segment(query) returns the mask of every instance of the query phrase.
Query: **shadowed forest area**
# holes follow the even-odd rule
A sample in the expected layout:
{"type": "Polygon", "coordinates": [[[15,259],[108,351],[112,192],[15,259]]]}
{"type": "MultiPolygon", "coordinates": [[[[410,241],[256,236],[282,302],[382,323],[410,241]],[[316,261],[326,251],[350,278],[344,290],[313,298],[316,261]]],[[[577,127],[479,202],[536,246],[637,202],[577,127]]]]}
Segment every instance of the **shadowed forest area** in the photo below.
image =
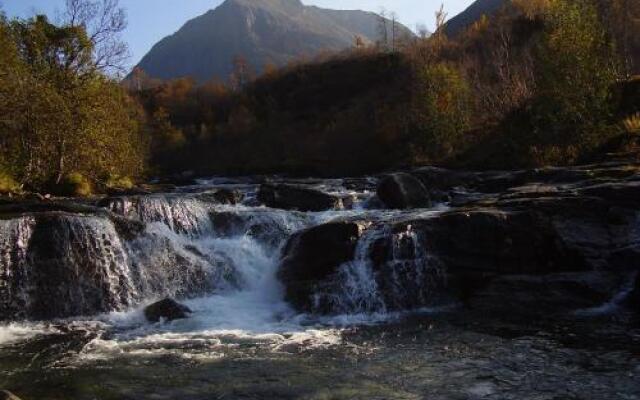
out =
{"type": "Polygon", "coordinates": [[[214,80],[201,84],[187,78],[161,82],[136,69],[122,83],[114,78],[126,51],[118,37],[126,21],[115,0],[93,3],[73,0],[62,23],[52,24],[44,15],[25,20],[0,20],[0,191],[37,190],[81,195],[113,188],[128,188],[137,180],[189,171],[197,175],[218,174],[286,173],[316,175],[352,175],[425,164],[484,169],[570,164],[595,159],[610,153],[633,153],[640,130],[640,79],[632,77],[640,72],[640,2],[617,0],[512,0],[492,17],[483,17],[457,36],[446,37],[444,10],[437,15],[437,31],[429,37],[418,37],[395,44],[383,37],[375,46],[365,46],[354,39],[353,50],[292,63],[282,68],[268,65],[259,77],[240,55],[233,61],[234,71],[228,81],[214,80]]]}

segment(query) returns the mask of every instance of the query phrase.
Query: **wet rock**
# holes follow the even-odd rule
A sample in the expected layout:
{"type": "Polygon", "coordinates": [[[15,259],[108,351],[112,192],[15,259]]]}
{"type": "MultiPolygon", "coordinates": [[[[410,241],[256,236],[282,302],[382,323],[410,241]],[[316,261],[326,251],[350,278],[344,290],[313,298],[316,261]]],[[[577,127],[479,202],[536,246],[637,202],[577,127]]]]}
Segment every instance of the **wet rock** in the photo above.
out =
{"type": "Polygon", "coordinates": [[[11,257],[0,260],[0,268],[10,272],[1,280],[4,290],[0,291],[0,319],[30,318],[43,320],[119,310],[131,305],[131,282],[122,262],[126,257],[123,244],[113,223],[107,217],[59,212],[48,212],[11,220],[5,233],[11,257]]]}
{"type": "Polygon", "coordinates": [[[587,309],[599,306],[606,303],[619,288],[621,283],[620,276],[613,273],[592,271],[593,272],[548,274],[538,276],[534,275],[509,275],[498,277],[474,294],[468,306],[496,314],[507,312],[516,313],[520,315],[542,314],[547,317],[558,316],[582,309],[587,309]]]}
{"type": "Polygon", "coordinates": [[[120,237],[125,240],[129,241],[134,239],[140,236],[144,231],[146,226],[143,222],[126,218],[119,215],[109,215],[111,221],[120,237]]]}
{"type": "Polygon", "coordinates": [[[169,321],[188,318],[192,312],[188,307],[181,304],[172,299],[168,298],[145,307],[144,312],[145,318],[150,322],[156,323],[162,320],[169,321]]]}
{"type": "Polygon", "coordinates": [[[131,188],[108,188],[107,193],[110,196],[130,196],[143,195],[147,195],[152,193],[152,191],[141,187],[135,186],[131,188]]]}
{"type": "MultiPolygon", "coordinates": [[[[492,313],[511,312],[524,315],[548,315],[601,305],[616,294],[631,270],[640,264],[640,221],[638,213],[612,195],[607,198],[566,196],[553,190],[533,191],[534,195],[496,200],[491,207],[473,207],[415,219],[385,222],[379,238],[371,242],[367,256],[372,265],[378,291],[389,309],[406,309],[425,304],[425,291],[430,296],[439,289],[453,294],[467,305],[492,313]],[[445,274],[448,287],[439,286],[439,274],[445,274]]],[[[324,290],[349,289],[336,283],[338,266],[353,259],[355,244],[350,244],[361,236],[341,233],[343,238],[333,243],[326,239],[340,237],[336,226],[321,226],[306,232],[306,236],[295,236],[288,246],[281,273],[289,298],[296,307],[307,311],[311,305],[310,299],[324,290]]]]}
{"type": "Polygon", "coordinates": [[[0,400],[21,400],[19,397],[8,391],[4,390],[0,390],[0,400]]]}
{"type": "Polygon", "coordinates": [[[429,166],[420,168],[410,172],[421,181],[429,191],[435,190],[448,191],[456,187],[470,186],[473,185],[477,178],[475,174],[471,172],[451,170],[447,169],[429,166]]]}
{"type": "Polygon", "coordinates": [[[257,240],[262,243],[268,244],[270,248],[275,248],[287,239],[291,232],[288,228],[272,218],[272,214],[268,210],[264,210],[261,216],[257,210],[255,213],[239,213],[231,211],[216,211],[209,213],[215,234],[227,238],[247,235],[257,240]]]}
{"type": "Polygon", "coordinates": [[[384,177],[380,182],[377,189],[378,198],[389,208],[396,209],[423,208],[431,207],[431,202],[429,194],[423,183],[411,175],[404,173],[396,173],[384,177]]]}
{"type": "Polygon", "coordinates": [[[213,203],[217,204],[234,205],[241,203],[244,198],[244,196],[240,191],[227,189],[217,189],[217,190],[210,192],[200,194],[196,197],[201,201],[213,203]]]}
{"type": "Polygon", "coordinates": [[[613,204],[636,208],[640,208],[640,181],[622,181],[620,182],[609,182],[580,189],[579,193],[584,196],[592,196],[601,198],[613,204]]]}
{"type": "Polygon", "coordinates": [[[31,214],[39,214],[60,212],[90,215],[106,215],[105,210],[91,205],[73,201],[39,201],[25,200],[23,201],[12,201],[0,202],[0,219],[14,217],[18,215],[31,214]]]}
{"type": "Polygon", "coordinates": [[[310,211],[321,211],[335,209],[349,208],[352,202],[351,198],[343,198],[325,193],[318,190],[303,186],[284,184],[264,184],[260,186],[257,198],[260,202],[269,207],[289,210],[310,211]]]}
{"type": "Polygon", "coordinates": [[[307,310],[311,309],[312,296],[316,289],[316,285],[331,277],[337,270],[340,265],[353,259],[357,242],[363,231],[364,225],[358,222],[335,222],[318,226],[296,234],[291,237],[285,247],[278,276],[285,286],[287,300],[300,309],[307,310]]]}

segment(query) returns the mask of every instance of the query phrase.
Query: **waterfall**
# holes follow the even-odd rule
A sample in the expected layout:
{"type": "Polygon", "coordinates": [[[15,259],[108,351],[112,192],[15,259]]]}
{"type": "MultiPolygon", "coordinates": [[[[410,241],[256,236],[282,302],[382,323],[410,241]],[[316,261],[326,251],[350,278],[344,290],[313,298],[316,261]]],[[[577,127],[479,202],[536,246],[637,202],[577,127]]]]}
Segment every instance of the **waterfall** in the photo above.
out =
{"type": "Polygon", "coordinates": [[[20,218],[1,222],[0,227],[1,238],[0,281],[2,304],[2,314],[38,317],[54,314],[59,316],[76,315],[88,312],[116,310],[124,309],[133,303],[136,295],[128,264],[128,258],[122,242],[111,221],[104,217],[71,215],[58,213],[45,216],[20,218]]]}
{"type": "Polygon", "coordinates": [[[34,217],[21,217],[21,218],[9,220],[0,220],[0,320],[4,314],[9,315],[19,315],[25,309],[28,299],[26,293],[28,245],[32,234],[35,221],[34,217]]]}
{"type": "Polygon", "coordinates": [[[156,195],[147,197],[127,197],[111,199],[107,205],[112,212],[144,223],[144,229],[132,235],[119,235],[109,215],[89,215],[49,212],[0,221],[0,319],[64,317],[125,310],[164,297],[183,299],[239,292],[268,292],[272,298],[279,287],[276,278],[279,249],[292,233],[309,225],[314,220],[302,213],[237,206],[214,205],[190,196],[156,195]]]}
{"type": "Polygon", "coordinates": [[[319,311],[328,309],[337,314],[350,314],[373,313],[382,314],[392,311],[416,309],[434,304],[440,288],[444,283],[444,273],[438,260],[430,256],[424,246],[424,237],[410,225],[406,225],[403,230],[394,232],[392,225],[381,224],[367,229],[357,243],[354,259],[340,266],[337,273],[329,287],[323,287],[314,294],[314,308],[319,311]]]}
{"type": "Polygon", "coordinates": [[[182,197],[166,195],[153,195],[151,196],[125,197],[110,199],[107,206],[112,212],[147,223],[160,222],[166,225],[174,232],[194,236],[199,236],[211,231],[211,222],[209,216],[210,206],[194,197],[182,197]]]}
{"type": "Polygon", "coordinates": [[[366,230],[358,242],[355,253],[354,260],[339,266],[336,288],[326,293],[316,293],[314,300],[314,309],[321,309],[324,302],[328,303],[331,310],[340,314],[357,313],[386,312],[386,304],[379,290],[374,270],[374,264],[370,257],[372,247],[378,240],[383,239],[387,236],[387,229],[383,227],[382,229],[371,228],[366,230]]]}

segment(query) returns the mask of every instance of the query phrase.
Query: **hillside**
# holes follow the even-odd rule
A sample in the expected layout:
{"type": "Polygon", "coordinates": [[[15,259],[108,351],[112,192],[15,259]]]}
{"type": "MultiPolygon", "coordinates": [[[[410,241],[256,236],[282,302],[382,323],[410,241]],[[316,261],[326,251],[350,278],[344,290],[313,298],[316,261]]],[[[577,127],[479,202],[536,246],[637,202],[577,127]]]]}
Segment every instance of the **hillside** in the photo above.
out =
{"type": "Polygon", "coordinates": [[[478,20],[484,15],[490,16],[496,12],[505,4],[505,0],[477,0],[469,6],[466,10],[449,20],[446,25],[446,33],[450,36],[454,36],[463,31],[469,26],[478,20]]]}
{"type": "MultiPolygon", "coordinates": [[[[232,60],[237,56],[243,56],[257,72],[268,62],[280,66],[302,56],[313,56],[322,51],[338,51],[354,46],[356,35],[370,43],[378,40],[380,20],[376,14],[370,12],[329,10],[302,4],[300,0],[226,0],[221,6],[186,23],[179,31],[156,44],[137,66],[154,78],[169,79],[187,76],[203,81],[216,77],[226,80],[233,70],[232,60]]],[[[407,27],[397,24],[398,38],[413,35],[407,27]]],[[[392,25],[388,22],[389,31],[392,25]]]]}

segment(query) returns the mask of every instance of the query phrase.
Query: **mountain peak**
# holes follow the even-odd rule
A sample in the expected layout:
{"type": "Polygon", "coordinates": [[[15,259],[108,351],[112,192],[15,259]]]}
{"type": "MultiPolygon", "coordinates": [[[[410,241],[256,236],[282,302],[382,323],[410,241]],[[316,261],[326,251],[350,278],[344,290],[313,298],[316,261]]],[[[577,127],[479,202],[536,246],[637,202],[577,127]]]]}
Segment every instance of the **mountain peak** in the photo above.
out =
{"type": "Polygon", "coordinates": [[[255,8],[280,9],[299,9],[305,7],[301,0],[226,0],[226,3],[233,3],[255,8]]]}
{"type": "MultiPolygon", "coordinates": [[[[137,66],[153,78],[168,79],[189,76],[201,82],[215,77],[226,80],[232,72],[232,59],[242,54],[257,72],[267,63],[282,65],[300,56],[312,56],[322,51],[340,51],[354,45],[356,35],[371,43],[378,40],[378,18],[375,14],[362,11],[329,10],[305,5],[299,0],[226,0],[221,6],[186,23],[179,31],[157,43],[137,66]]],[[[401,35],[414,35],[407,27],[400,26],[401,35]]]]}

